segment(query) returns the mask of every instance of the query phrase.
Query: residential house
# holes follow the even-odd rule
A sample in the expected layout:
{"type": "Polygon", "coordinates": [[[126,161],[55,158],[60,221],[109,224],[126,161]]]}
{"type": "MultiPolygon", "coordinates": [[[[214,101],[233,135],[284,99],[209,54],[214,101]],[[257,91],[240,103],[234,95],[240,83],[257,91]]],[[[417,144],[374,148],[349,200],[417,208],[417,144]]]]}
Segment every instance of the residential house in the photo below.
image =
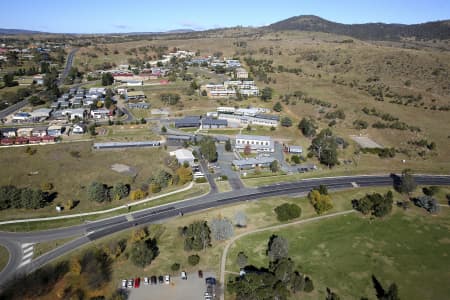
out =
{"type": "Polygon", "coordinates": [[[15,114],[14,113],[12,120],[14,122],[25,122],[30,120],[31,115],[29,113],[25,112],[19,112],[15,114]]]}
{"type": "Polygon", "coordinates": [[[32,133],[33,128],[18,128],[17,131],[17,137],[29,137],[33,134],[32,133]]]}
{"type": "Polygon", "coordinates": [[[273,152],[275,151],[274,146],[274,142],[271,137],[267,136],[247,135],[237,135],[236,138],[235,145],[235,149],[239,151],[243,151],[247,146],[249,146],[252,152],[273,152]]]}
{"type": "Polygon", "coordinates": [[[87,128],[85,124],[81,124],[81,123],[79,124],[75,124],[73,127],[72,132],[75,134],[84,134],[86,132],[87,128]]]}
{"type": "Polygon", "coordinates": [[[37,126],[39,127],[34,127],[31,134],[32,134],[32,137],[42,137],[47,135],[47,127],[45,126],[37,126]]]}
{"type": "Polygon", "coordinates": [[[143,81],[141,80],[123,80],[122,82],[126,83],[127,86],[141,86],[143,85],[143,81]]]}
{"type": "Polygon", "coordinates": [[[13,138],[17,136],[17,128],[0,128],[0,137],[11,138],[13,138]]]}
{"type": "Polygon", "coordinates": [[[87,110],[82,108],[74,108],[70,109],[66,109],[62,111],[62,114],[66,116],[69,116],[71,121],[72,120],[78,119],[82,120],[85,118],[87,110]]]}
{"type": "Polygon", "coordinates": [[[173,151],[169,152],[170,156],[175,156],[180,164],[184,164],[186,162],[190,164],[188,165],[192,165],[194,162],[195,158],[191,151],[186,149],[180,149],[173,151]]]}
{"type": "Polygon", "coordinates": [[[54,110],[51,108],[40,108],[30,112],[30,117],[33,121],[37,121],[39,122],[43,121],[47,119],[51,116],[51,112],[54,110]]]}
{"type": "MultiPolygon", "coordinates": [[[[48,136],[54,137],[58,137],[59,136],[63,133],[65,128],[63,126],[57,125],[52,125],[47,128],[47,132],[48,136]]],[[[44,136],[43,138],[45,138],[44,136]]]]}
{"type": "Polygon", "coordinates": [[[303,148],[300,146],[299,146],[292,145],[287,147],[287,152],[293,154],[302,154],[303,152],[303,148]]]}
{"type": "Polygon", "coordinates": [[[249,74],[248,73],[244,68],[236,68],[235,71],[235,78],[240,79],[247,79],[249,74]]]}
{"type": "Polygon", "coordinates": [[[108,109],[102,108],[101,109],[93,110],[92,109],[90,113],[92,118],[96,119],[107,118],[110,116],[110,111],[108,109]]]}
{"type": "Polygon", "coordinates": [[[144,99],[147,97],[143,91],[131,91],[126,93],[126,99],[129,101],[144,99]]]}

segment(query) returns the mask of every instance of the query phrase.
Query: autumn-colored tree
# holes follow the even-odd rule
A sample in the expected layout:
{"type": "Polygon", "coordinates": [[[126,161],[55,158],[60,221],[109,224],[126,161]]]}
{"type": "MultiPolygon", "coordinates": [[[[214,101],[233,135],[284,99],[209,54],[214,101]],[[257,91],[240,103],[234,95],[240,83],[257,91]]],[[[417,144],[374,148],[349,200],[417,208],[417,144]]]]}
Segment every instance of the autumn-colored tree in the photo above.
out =
{"type": "Polygon", "coordinates": [[[71,210],[74,206],[74,201],[70,199],[68,199],[66,205],[67,209],[71,210]]]}
{"type": "Polygon", "coordinates": [[[139,200],[145,198],[147,195],[148,194],[144,191],[140,189],[137,189],[130,192],[130,199],[133,200],[139,200]]]}
{"type": "Polygon", "coordinates": [[[70,273],[74,275],[80,275],[81,271],[81,265],[78,259],[78,258],[75,257],[70,260],[69,269],[70,267],[70,273]]]}
{"type": "Polygon", "coordinates": [[[329,210],[333,207],[331,200],[331,197],[328,195],[322,194],[317,190],[313,189],[308,195],[310,202],[313,206],[318,214],[320,215],[329,210]]]}
{"type": "Polygon", "coordinates": [[[146,227],[142,227],[144,228],[139,228],[132,231],[131,238],[131,242],[135,243],[136,242],[143,240],[148,236],[148,231],[146,227]]]}
{"type": "Polygon", "coordinates": [[[188,182],[192,181],[193,177],[192,175],[192,171],[190,167],[183,167],[185,166],[178,168],[176,171],[176,173],[179,177],[179,182],[180,184],[184,184],[188,182]]]}

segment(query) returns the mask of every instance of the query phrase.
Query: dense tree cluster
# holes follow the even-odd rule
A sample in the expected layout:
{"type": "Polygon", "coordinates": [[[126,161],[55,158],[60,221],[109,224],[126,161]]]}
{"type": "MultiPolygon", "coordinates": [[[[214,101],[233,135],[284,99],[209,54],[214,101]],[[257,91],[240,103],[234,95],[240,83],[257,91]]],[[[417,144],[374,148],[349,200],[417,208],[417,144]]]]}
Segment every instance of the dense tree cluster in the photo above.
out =
{"type": "Polygon", "coordinates": [[[252,300],[261,300],[277,299],[281,300],[290,298],[292,294],[297,294],[303,292],[309,292],[313,291],[314,287],[312,280],[308,277],[295,270],[295,264],[288,256],[287,241],[280,237],[272,236],[269,241],[269,245],[268,254],[280,246],[284,247],[282,253],[276,257],[272,257],[270,262],[268,268],[257,268],[253,266],[245,266],[247,262],[247,256],[241,251],[237,257],[237,262],[240,267],[244,269],[245,274],[241,276],[233,278],[228,282],[227,287],[228,291],[236,296],[236,299],[241,300],[247,299],[252,300]]]}
{"type": "Polygon", "coordinates": [[[181,236],[185,238],[184,245],[184,249],[187,251],[199,251],[211,246],[211,236],[210,238],[211,231],[206,221],[196,221],[189,225],[179,228],[179,232],[181,236]]]}
{"type": "Polygon", "coordinates": [[[283,222],[286,221],[300,217],[301,213],[301,208],[297,205],[296,204],[284,203],[284,204],[277,206],[274,210],[277,216],[278,220],[283,222]]]}
{"type": "Polygon", "coordinates": [[[175,105],[179,102],[180,98],[180,95],[175,93],[162,93],[160,96],[161,101],[165,104],[168,105],[175,105]]]}
{"type": "Polygon", "coordinates": [[[390,213],[392,209],[393,199],[393,194],[390,190],[384,195],[378,193],[368,194],[360,199],[356,199],[352,200],[352,205],[354,209],[366,215],[371,214],[376,217],[383,217],[390,213]]]}
{"type": "Polygon", "coordinates": [[[315,155],[321,163],[327,165],[328,167],[332,167],[338,163],[337,144],[337,140],[330,129],[328,128],[322,130],[312,141],[311,145],[309,149],[313,155],[315,155]]]}
{"type": "Polygon", "coordinates": [[[11,208],[19,208],[36,209],[44,207],[49,201],[49,196],[48,192],[44,192],[40,189],[22,188],[18,188],[12,185],[0,186],[0,210],[11,208]]]}
{"type": "Polygon", "coordinates": [[[131,249],[130,258],[133,263],[134,264],[139,267],[145,267],[151,263],[156,257],[159,253],[159,251],[156,240],[149,238],[151,239],[142,240],[138,241],[133,244],[131,249]]]}

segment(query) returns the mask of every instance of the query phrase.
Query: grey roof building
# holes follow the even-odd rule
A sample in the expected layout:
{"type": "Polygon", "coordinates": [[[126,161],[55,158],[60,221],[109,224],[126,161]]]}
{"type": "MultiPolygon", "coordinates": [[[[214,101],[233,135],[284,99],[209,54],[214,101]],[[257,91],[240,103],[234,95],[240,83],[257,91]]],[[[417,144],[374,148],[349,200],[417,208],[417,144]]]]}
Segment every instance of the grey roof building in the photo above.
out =
{"type": "Polygon", "coordinates": [[[186,116],[186,117],[179,119],[175,120],[175,127],[178,128],[195,127],[199,127],[200,125],[200,117],[198,116],[186,116]]]}

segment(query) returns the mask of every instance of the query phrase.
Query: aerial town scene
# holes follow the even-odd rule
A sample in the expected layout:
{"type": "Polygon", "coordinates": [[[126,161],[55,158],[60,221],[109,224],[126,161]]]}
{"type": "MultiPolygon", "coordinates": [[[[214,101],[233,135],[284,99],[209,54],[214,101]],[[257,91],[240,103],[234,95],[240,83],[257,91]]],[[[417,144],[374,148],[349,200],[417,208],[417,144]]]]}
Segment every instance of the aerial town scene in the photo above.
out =
{"type": "Polygon", "coordinates": [[[202,0],[166,2],[146,1],[26,1],[2,3],[0,13],[0,300],[326,300],[450,300],[450,2],[441,0],[243,1],[214,3],[202,0]]]}

